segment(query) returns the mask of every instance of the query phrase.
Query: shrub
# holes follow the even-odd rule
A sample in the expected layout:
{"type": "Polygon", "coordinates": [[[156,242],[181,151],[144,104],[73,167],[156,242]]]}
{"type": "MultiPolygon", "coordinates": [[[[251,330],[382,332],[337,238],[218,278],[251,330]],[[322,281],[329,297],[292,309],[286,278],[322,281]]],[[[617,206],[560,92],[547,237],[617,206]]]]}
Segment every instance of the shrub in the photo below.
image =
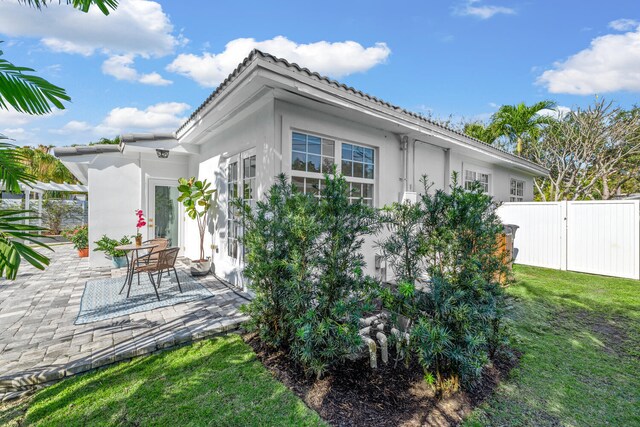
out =
{"type": "Polygon", "coordinates": [[[68,229],[63,231],[63,236],[68,239],[73,243],[75,248],[79,250],[84,249],[88,247],[88,225],[83,225],[68,229]]]}
{"type": "Polygon", "coordinates": [[[244,232],[243,241],[246,252],[246,263],[244,274],[249,281],[249,287],[255,294],[253,300],[242,308],[251,318],[249,326],[255,328],[263,342],[273,346],[284,346],[288,347],[295,332],[294,322],[310,308],[311,302],[312,273],[316,264],[316,255],[315,248],[320,231],[320,227],[316,217],[317,203],[315,198],[294,191],[284,175],[280,175],[275,183],[267,193],[264,201],[258,201],[254,212],[246,205],[239,206],[244,213],[244,232]]]}
{"type": "Polygon", "coordinates": [[[316,246],[317,255],[317,271],[311,297],[314,304],[302,317],[296,320],[297,331],[292,350],[295,357],[319,377],[331,365],[352,355],[360,349],[362,342],[359,332],[358,321],[364,311],[371,308],[369,304],[375,287],[375,281],[363,273],[365,263],[361,250],[365,236],[372,234],[377,230],[376,211],[363,203],[350,203],[350,184],[340,175],[333,177],[325,175],[318,204],[318,222],[322,232],[316,246]]]}
{"type": "Polygon", "coordinates": [[[358,319],[370,298],[374,281],[363,274],[364,260],[360,250],[365,236],[376,230],[375,210],[360,203],[349,204],[349,183],[342,177],[324,177],[320,199],[296,192],[282,174],[263,200],[256,203],[255,211],[244,205],[245,227],[243,241],[247,251],[245,273],[256,298],[243,309],[251,316],[251,324],[265,342],[286,349],[295,361],[299,362],[306,370],[320,376],[328,367],[360,350],[361,340],[358,334],[358,319]]]}
{"type": "Polygon", "coordinates": [[[387,216],[387,222],[395,232],[381,244],[397,262],[393,263],[401,285],[395,290],[387,290],[382,293],[385,306],[396,314],[409,317],[413,324],[410,333],[409,347],[425,371],[425,378],[434,385],[438,393],[455,390],[461,385],[472,385],[478,378],[489,359],[489,355],[503,340],[503,296],[498,277],[505,269],[502,256],[498,252],[497,238],[503,229],[491,197],[483,193],[479,185],[467,190],[458,185],[454,175],[454,182],[448,193],[441,189],[430,195],[425,182],[425,191],[417,205],[412,207],[397,205],[391,208],[392,214],[387,216]],[[407,264],[423,271],[429,279],[425,290],[416,289],[416,275],[407,273],[407,264]],[[398,238],[409,228],[415,231],[415,235],[407,232],[407,239],[398,238]],[[413,210],[420,210],[421,214],[409,215],[413,210]],[[421,217],[419,225],[415,219],[416,215],[421,217]]]}
{"type": "Polygon", "coordinates": [[[42,217],[45,227],[53,234],[57,235],[61,232],[64,219],[70,217],[80,215],[83,213],[82,208],[72,202],[67,202],[64,200],[55,200],[46,198],[42,205],[42,217]]]}

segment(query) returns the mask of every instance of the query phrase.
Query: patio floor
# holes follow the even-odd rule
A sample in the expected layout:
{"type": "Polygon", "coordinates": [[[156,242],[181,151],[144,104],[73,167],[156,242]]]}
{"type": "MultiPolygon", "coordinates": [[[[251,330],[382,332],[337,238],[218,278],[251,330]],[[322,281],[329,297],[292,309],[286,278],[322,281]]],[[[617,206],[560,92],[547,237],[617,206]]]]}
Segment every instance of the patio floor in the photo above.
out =
{"type": "MultiPolygon", "coordinates": [[[[199,280],[215,295],[211,298],[184,303],[82,325],[74,325],[86,280],[125,275],[124,269],[89,269],[88,258],[80,259],[70,245],[56,246],[51,258],[51,265],[43,272],[24,263],[16,281],[0,280],[0,401],[16,397],[39,384],[58,379],[118,361],[238,328],[247,318],[237,310],[246,301],[212,276],[199,280]]],[[[186,264],[181,263],[177,270],[187,270],[186,264]]]]}

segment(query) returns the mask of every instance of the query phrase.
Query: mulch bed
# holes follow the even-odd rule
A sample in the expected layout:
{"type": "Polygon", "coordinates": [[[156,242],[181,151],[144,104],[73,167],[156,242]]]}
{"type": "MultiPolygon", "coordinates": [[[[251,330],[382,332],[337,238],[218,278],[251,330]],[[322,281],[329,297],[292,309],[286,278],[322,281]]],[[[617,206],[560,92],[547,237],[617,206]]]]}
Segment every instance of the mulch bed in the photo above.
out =
{"type": "Polygon", "coordinates": [[[385,365],[379,360],[379,367],[375,370],[370,369],[367,359],[346,363],[338,369],[330,371],[321,379],[307,378],[302,370],[283,353],[268,348],[253,334],[245,334],[243,338],[253,348],[259,359],[274,376],[292,390],[310,407],[317,411],[324,420],[335,426],[421,426],[425,425],[452,426],[458,425],[471,410],[490,396],[496,386],[518,362],[518,355],[498,359],[485,369],[482,379],[473,390],[460,392],[438,399],[431,388],[423,380],[421,368],[415,364],[407,367],[400,361],[395,368],[391,350],[389,363],[385,365]]]}

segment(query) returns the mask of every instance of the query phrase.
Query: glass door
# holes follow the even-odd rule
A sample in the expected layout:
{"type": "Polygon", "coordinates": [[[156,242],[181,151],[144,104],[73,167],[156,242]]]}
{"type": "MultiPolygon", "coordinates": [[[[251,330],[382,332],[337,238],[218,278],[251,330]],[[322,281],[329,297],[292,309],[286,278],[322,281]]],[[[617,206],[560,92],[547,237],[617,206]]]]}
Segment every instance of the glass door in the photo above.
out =
{"type": "Polygon", "coordinates": [[[179,240],[179,204],[177,200],[178,194],[177,186],[151,182],[150,184],[148,224],[149,238],[163,238],[168,239],[170,247],[176,247],[180,245],[179,240]]]}

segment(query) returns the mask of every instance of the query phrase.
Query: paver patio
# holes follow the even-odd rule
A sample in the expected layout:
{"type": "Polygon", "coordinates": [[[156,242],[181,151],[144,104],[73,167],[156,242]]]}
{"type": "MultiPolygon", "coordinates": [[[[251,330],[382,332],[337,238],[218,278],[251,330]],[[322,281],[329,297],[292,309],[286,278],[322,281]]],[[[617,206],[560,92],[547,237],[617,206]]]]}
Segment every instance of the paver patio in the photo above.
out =
{"type": "MultiPolygon", "coordinates": [[[[38,384],[54,380],[129,358],[238,328],[246,318],[237,308],[247,301],[212,276],[200,280],[215,295],[211,298],[198,300],[82,325],[74,325],[86,281],[93,279],[125,275],[125,269],[91,269],[86,258],[80,259],[70,245],[56,246],[51,258],[51,265],[43,272],[24,263],[17,279],[13,281],[0,280],[0,401],[16,397],[38,384]]],[[[186,269],[186,265],[180,261],[179,269],[186,269]]]]}

